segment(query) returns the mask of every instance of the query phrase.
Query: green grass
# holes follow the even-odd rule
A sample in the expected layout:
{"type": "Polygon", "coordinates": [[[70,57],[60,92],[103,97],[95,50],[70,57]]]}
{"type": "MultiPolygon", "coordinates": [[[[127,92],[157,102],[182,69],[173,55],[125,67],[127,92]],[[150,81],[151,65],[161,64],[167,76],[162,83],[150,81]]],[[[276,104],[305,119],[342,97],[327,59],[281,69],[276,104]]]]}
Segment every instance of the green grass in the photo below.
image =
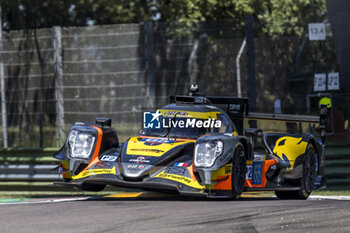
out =
{"type": "MultiPolygon", "coordinates": [[[[315,190],[317,191],[313,191],[311,195],[329,196],[350,196],[350,190],[315,190]]],[[[264,196],[275,196],[274,192],[260,192],[259,195],[264,196]]]]}
{"type": "MultiPolygon", "coordinates": [[[[316,190],[318,191],[313,191],[311,195],[329,196],[350,196],[350,190],[316,190]]],[[[274,192],[260,192],[256,194],[258,194],[265,197],[274,196],[275,196],[274,192]]],[[[248,192],[245,194],[250,194],[253,192],[248,192]]],[[[253,193],[255,193],[254,191],[253,193]]]]}
{"type": "MultiPolygon", "coordinates": [[[[34,187],[29,184],[25,182],[20,183],[22,184],[16,184],[18,188],[17,190],[13,189],[12,190],[0,191],[0,199],[15,198],[34,198],[57,197],[81,196],[104,196],[118,193],[123,192],[138,192],[142,190],[136,189],[128,189],[115,187],[111,186],[107,186],[105,190],[99,192],[95,192],[79,191],[72,188],[66,187],[53,187],[51,182],[51,184],[44,182],[41,184],[35,184],[34,187]]],[[[6,185],[11,185],[10,182],[6,185]]]]}
{"type": "Polygon", "coordinates": [[[331,196],[350,196],[350,190],[320,190],[318,191],[314,191],[313,190],[312,195],[331,196]]]}
{"type": "Polygon", "coordinates": [[[109,195],[117,193],[121,192],[119,191],[113,191],[89,192],[74,191],[70,192],[57,192],[37,191],[10,191],[12,192],[4,191],[0,191],[0,199],[4,199],[23,198],[36,198],[57,197],[64,197],[91,196],[102,196],[109,195]]]}

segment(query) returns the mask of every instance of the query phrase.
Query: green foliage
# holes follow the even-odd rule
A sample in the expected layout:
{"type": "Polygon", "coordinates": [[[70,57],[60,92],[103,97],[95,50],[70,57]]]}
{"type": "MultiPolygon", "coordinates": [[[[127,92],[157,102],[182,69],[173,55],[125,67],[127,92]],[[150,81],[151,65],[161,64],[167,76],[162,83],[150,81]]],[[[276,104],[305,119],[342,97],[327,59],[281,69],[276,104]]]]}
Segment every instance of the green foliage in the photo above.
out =
{"type": "Polygon", "coordinates": [[[217,21],[227,19],[233,20],[232,27],[237,28],[244,25],[244,17],[248,14],[253,14],[259,22],[257,32],[269,35],[281,36],[286,35],[300,35],[304,33],[306,28],[307,23],[322,21],[326,16],[326,5],[325,0],[203,0],[178,0],[174,1],[168,0],[137,0],[133,1],[125,0],[69,0],[61,1],[57,0],[47,1],[40,0],[36,1],[24,0],[12,1],[14,0],[2,0],[3,21],[5,29],[16,29],[49,27],[57,25],[66,26],[82,26],[92,24],[105,24],[136,23],[151,20],[153,15],[159,12],[161,16],[159,21],[167,23],[173,35],[185,35],[196,30],[196,26],[199,22],[210,21],[217,21]]]}
{"type": "Polygon", "coordinates": [[[74,11],[75,15],[76,13],[75,19],[81,19],[92,20],[94,24],[108,24],[131,23],[137,23],[142,21],[151,20],[149,11],[150,5],[146,0],[138,0],[134,1],[126,0],[101,0],[97,1],[91,0],[78,0],[71,3],[75,6],[74,11]]]}
{"type": "Polygon", "coordinates": [[[1,0],[2,12],[2,17],[3,27],[8,30],[31,28],[40,28],[49,27],[57,25],[67,26],[71,25],[70,9],[71,5],[69,1],[38,1],[20,0],[16,1],[10,0],[1,0]]]}
{"type": "Polygon", "coordinates": [[[57,0],[48,1],[40,0],[36,1],[24,0],[12,1],[14,0],[1,0],[2,12],[2,18],[5,29],[11,30],[18,29],[37,28],[50,27],[58,25],[63,26],[84,26],[92,24],[108,24],[131,23],[136,23],[151,19],[149,10],[150,4],[145,0],[132,1],[126,0],[101,0],[97,1],[91,0],[67,0],[63,1],[57,0]]]}
{"type": "Polygon", "coordinates": [[[258,15],[258,17],[261,21],[264,26],[263,28],[263,32],[269,35],[279,36],[292,35],[301,35],[306,32],[307,28],[307,24],[313,22],[318,22],[323,21],[326,17],[326,4],[325,0],[269,0],[269,4],[266,4],[266,8],[264,12],[258,15]]]}

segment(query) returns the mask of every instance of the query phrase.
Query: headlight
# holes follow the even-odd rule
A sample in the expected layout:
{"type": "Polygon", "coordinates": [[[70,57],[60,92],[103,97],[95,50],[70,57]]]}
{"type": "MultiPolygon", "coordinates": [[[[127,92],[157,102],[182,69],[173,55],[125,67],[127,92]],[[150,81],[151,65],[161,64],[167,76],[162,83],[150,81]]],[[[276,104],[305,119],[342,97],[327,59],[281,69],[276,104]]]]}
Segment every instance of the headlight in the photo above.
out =
{"type": "Polygon", "coordinates": [[[69,135],[68,140],[70,148],[71,156],[74,158],[79,158],[88,159],[91,153],[92,149],[94,145],[95,137],[92,135],[85,132],[83,132],[76,130],[72,130],[69,135]]]}
{"type": "Polygon", "coordinates": [[[208,142],[202,143],[196,145],[195,150],[194,165],[198,167],[211,167],[214,163],[216,158],[222,153],[223,149],[223,142],[221,141],[216,141],[212,142],[208,142]]]}

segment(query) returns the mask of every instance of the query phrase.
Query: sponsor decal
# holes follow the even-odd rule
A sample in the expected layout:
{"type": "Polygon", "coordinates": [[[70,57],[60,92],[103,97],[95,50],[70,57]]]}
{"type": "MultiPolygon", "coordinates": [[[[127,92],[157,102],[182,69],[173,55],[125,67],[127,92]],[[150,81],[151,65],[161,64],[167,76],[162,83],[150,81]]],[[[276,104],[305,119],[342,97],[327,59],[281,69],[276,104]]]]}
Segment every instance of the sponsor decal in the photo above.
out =
{"type": "MultiPolygon", "coordinates": [[[[177,182],[182,183],[188,186],[198,189],[203,189],[206,187],[201,185],[200,185],[197,180],[192,180],[191,178],[180,175],[166,173],[163,171],[155,176],[155,178],[160,178],[172,180],[177,182]]],[[[181,169],[184,171],[189,168],[175,167],[171,167],[172,171],[174,169],[181,169]]],[[[168,169],[170,169],[169,167],[168,169]]]]}
{"type": "Polygon", "coordinates": [[[262,176],[262,168],[263,163],[261,162],[255,162],[254,160],[252,167],[252,184],[261,184],[262,176]]]}
{"type": "Polygon", "coordinates": [[[172,174],[162,173],[158,175],[158,177],[163,178],[169,179],[183,183],[184,182],[188,184],[189,184],[193,181],[189,178],[185,177],[172,174]]]}
{"type": "Polygon", "coordinates": [[[220,128],[221,126],[221,121],[216,119],[211,118],[204,120],[199,120],[195,118],[191,118],[181,119],[174,120],[170,118],[163,118],[162,120],[162,124],[163,128],[177,128],[175,127],[182,128],[220,128]]]}
{"type": "Polygon", "coordinates": [[[76,176],[71,177],[74,179],[78,179],[86,177],[92,175],[109,174],[116,174],[116,170],[115,166],[111,169],[95,169],[87,170],[81,173],[76,176]]]}
{"type": "Polygon", "coordinates": [[[140,156],[135,159],[130,159],[129,162],[135,162],[140,164],[143,163],[149,163],[150,161],[151,160],[147,160],[144,156],[140,156]]]}
{"type": "Polygon", "coordinates": [[[225,154],[219,157],[219,161],[222,162],[226,160],[231,154],[233,150],[232,146],[231,148],[227,150],[225,154]]]}
{"type": "Polygon", "coordinates": [[[160,129],[161,127],[161,123],[160,118],[161,114],[158,109],[158,111],[154,112],[144,112],[143,115],[143,127],[146,129],[160,129]]]}
{"type": "Polygon", "coordinates": [[[254,154],[254,161],[258,161],[261,162],[265,160],[265,156],[261,154],[255,153],[254,154]]]}
{"type": "MultiPolygon", "coordinates": [[[[163,143],[154,147],[145,145],[144,144],[145,141],[141,141],[141,137],[131,137],[127,145],[126,154],[131,155],[133,155],[133,157],[127,159],[135,159],[139,156],[143,156],[150,160],[154,157],[159,157],[161,156],[168,151],[176,147],[177,146],[191,142],[194,142],[194,140],[174,141],[174,143],[171,143],[172,140],[169,141],[169,143],[163,143]],[[156,149],[157,151],[153,150],[156,149]]],[[[156,139],[158,138],[154,138],[152,139],[156,139]]],[[[165,139],[167,138],[162,138],[165,139]]]]}
{"type": "Polygon", "coordinates": [[[182,119],[171,117],[162,117],[162,116],[159,110],[155,112],[143,112],[143,125],[144,129],[153,129],[176,128],[220,128],[222,124],[220,120],[212,118],[205,119],[190,118],[186,112],[167,112],[163,114],[166,115],[169,113],[174,113],[168,115],[175,116],[182,116],[182,117],[186,116],[187,117],[182,119]]]}
{"type": "Polygon", "coordinates": [[[161,153],[165,152],[164,151],[156,149],[130,149],[131,151],[146,152],[161,153]]]}
{"type": "Polygon", "coordinates": [[[144,165],[140,165],[131,164],[127,165],[127,168],[132,169],[143,169],[144,167],[144,165]]]}
{"type": "Polygon", "coordinates": [[[174,166],[182,167],[186,167],[190,164],[188,163],[175,163],[174,166]]]}
{"type": "Polygon", "coordinates": [[[140,164],[130,164],[128,165],[127,166],[127,172],[129,173],[133,173],[138,174],[140,170],[144,169],[145,167],[144,165],[140,164]]]}
{"type": "Polygon", "coordinates": [[[148,143],[152,144],[150,143],[156,143],[153,145],[157,145],[156,144],[158,145],[164,143],[173,143],[176,141],[172,139],[162,138],[143,138],[145,139],[141,139],[140,141],[144,141],[145,142],[144,144],[148,143]],[[159,144],[157,144],[158,142],[159,144]]]}
{"type": "Polygon", "coordinates": [[[170,112],[165,112],[164,115],[176,116],[183,117],[185,116],[190,117],[187,112],[172,111],[168,111],[170,112]]]}
{"type": "Polygon", "coordinates": [[[159,145],[163,143],[161,142],[154,142],[146,141],[144,144],[144,145],[153,146],[159,145]]]}
{"type": "Polygon", "coordinates": [[[95,169],[93,170],[88,170],[84,172],[83,172],[82,176],[94,175],[101,174],[111,173],[111,169],[95,169]]]}
{"type": "Polygon", "coordinates": [[[211,175],[212,180],[217,180],[218,182],[218,180],[222,181],[222,180],[227,178],[228,177],[227,175],[231,174],[232,166],[232,164],[228,164],[224,166],[217,170],[213,171],[212,176],[211,175]]]}
{"type": "Polygon", "coordinates": [[[229,111],[230,113],[234,113],[235,114],[240,113],[241,107],[241,105],[239,104],[230,104],[229,107],[229,111]]]}
{"type": "Polygon", "coordinates": [[[251,180],[252,178],[252,165],[246,165],[246,178],[247,180],[251,180]]]}
{"type": "Polygon", "coordinates": [[[115,156],[108,155],[104,155],[101,159],[101,161],[113,162],[116,161],[117,157],[115,156]]]}

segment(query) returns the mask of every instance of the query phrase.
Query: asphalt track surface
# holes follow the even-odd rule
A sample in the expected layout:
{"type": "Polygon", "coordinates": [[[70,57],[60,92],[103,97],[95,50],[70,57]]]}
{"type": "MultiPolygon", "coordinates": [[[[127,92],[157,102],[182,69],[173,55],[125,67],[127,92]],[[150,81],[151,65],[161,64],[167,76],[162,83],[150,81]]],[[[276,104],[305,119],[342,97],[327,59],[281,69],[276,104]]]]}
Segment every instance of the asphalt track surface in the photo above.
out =
{"type": "Polygon", "coordinates": [[[294,200],[284,201],[269,197],[265,198],[255,197],[243,198],[237,201],[209,199],[170,197],[157,197],[131,198],[120,196],[116,198],[108,197],[87,200],[56,202],[49,203],[11,204],[0,205],[0,232],[58,232],[62,233],[85,232],[200,232],[270,232],[350,232],[350,201],[334,200],[294,200]]]}

